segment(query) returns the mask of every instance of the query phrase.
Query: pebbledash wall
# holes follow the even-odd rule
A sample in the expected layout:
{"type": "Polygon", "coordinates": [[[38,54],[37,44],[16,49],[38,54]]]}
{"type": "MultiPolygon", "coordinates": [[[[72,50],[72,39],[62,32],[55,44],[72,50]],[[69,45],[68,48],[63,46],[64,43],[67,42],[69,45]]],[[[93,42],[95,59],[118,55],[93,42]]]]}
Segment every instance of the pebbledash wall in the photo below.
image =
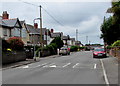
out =
{"type": "Polygon", "coordinates": [[[111,54],[109,55],[111,55],[118,58],[120,61],[120,50],[111,49],[109,53],[111,54]]]}
{"type": "Polygon", "coordinates": [[[17,51],[15,52],[2,52],[2,64],[14,63],[15,62],[22,61],[26,60],[26,55],[24,51],[17,51]]]}

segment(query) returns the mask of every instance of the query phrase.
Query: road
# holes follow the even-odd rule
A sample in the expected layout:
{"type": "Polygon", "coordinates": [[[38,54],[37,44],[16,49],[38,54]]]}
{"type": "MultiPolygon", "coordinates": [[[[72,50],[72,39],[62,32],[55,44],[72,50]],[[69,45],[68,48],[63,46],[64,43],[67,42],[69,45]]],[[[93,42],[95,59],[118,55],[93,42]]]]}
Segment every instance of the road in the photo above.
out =
{"type": "Polygon", "coordinates": [[[51,58],[43,59],[41,61],[34,63],[26,65],[19,67],[6,70],[3,70],[2,75],[3,75],[2,79],[3,84],[105,84],[107,83],[105,79],[105,76],[107,80],[108,79],[106,76],[103,66],[101,62],[103,61],[99,59],[96,59],[92,58],[92,52],[90,51],[84,51],[82,52],[77,52],[70,55],[64,56],[60,56],[55,58],[51,58]]]}

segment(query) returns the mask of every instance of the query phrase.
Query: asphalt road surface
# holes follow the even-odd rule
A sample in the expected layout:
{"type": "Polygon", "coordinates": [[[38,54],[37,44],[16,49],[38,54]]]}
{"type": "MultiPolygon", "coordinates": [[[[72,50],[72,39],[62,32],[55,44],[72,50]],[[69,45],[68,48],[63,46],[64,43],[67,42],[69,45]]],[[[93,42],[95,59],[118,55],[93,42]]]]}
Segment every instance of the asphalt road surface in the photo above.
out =
{"type": "Polygon", "coordinates": [[[105,78],[106,76],[103,66],[101,62],[103,61],[99,59],[94,59],[92,56],[92,52],[88,51],[84,51],[82,52],[77,52],[70,55],[61,56],[54,58],[42,59],[41,61],[34,63],[26,65],[19,67],[6,70],[3,70],[2,75],[2,83],[5,84],[106,84],[107,82],[107,78],[105,78]]]}

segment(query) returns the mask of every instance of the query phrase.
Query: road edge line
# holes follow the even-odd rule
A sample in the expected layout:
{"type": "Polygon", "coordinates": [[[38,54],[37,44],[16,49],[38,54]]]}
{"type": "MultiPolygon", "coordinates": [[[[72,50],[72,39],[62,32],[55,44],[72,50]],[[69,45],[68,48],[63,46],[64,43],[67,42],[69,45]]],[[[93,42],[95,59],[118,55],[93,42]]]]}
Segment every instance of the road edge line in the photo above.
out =
{"type": "Polygon", "coordinates": [[[104,64],[101,58],[100,60],[103,71],[103,76],[104,74],[105,84],[106,82],[107,86],[111,86],[108,84],[110,84],[108,80],[107,74],[105,70],[104,64]]]}

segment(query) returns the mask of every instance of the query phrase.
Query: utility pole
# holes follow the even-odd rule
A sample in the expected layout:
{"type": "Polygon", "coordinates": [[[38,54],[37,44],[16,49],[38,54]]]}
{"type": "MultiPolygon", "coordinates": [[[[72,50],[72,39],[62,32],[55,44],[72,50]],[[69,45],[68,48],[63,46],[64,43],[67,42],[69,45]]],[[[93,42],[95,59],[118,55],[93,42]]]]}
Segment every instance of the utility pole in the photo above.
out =
{"type": "Polygon", "coordinates": [[[41,47],[43,47],[43,43],[42,36],[42,15],[41,10],[42,6],[40,4],[39,8],[40,6],[40,39],[41,47]]]}
{"type": "Polygon", "coordinates": [[[76,41],[78,41],[78,29],[76,29],[76,41]]]}

